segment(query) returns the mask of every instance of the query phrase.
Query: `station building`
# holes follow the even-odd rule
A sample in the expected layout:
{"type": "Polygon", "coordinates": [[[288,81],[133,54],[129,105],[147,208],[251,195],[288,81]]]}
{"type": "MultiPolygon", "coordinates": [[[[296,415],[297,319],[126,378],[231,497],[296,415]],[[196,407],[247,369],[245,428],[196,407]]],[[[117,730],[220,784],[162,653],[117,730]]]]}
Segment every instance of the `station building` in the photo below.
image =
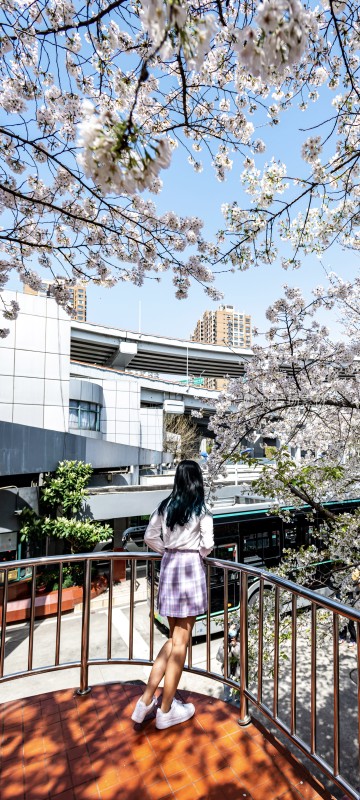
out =
{"type": "Polygon", "coordinates": [[[131,518],[151,513],[156,504],[168,493],[162,473],[163,469],[171,466],[173,457],[163,449],[164,433],[164,413],[168,410],[187,414],[206,406],[204,416],[198,423],[205,433],[209,418],[215,407],[217,393],[192,384],[188,378],[181,384],[177,375],[220,369],[240,373],[239,359],[234,359],[232,367],[225,347],[222,353],[212,352],[208,346],[126,332],[71,320],[50,296],[5,292],[5,301],[17,300],[21,309],[17,320],[8,322],[10,336],[0,341],[0,556],[3,560],[20,557],[19,528],[19,513],[25,504],[37,509],[39,487],[45,473],[54,471],[61,460],[80,460],[91,463],[94,471],[89,502],[89,515],[112,524],[118,538],[131,518]],[[143,486],[143,491],[134,493],[135,486],[143,486]]]}

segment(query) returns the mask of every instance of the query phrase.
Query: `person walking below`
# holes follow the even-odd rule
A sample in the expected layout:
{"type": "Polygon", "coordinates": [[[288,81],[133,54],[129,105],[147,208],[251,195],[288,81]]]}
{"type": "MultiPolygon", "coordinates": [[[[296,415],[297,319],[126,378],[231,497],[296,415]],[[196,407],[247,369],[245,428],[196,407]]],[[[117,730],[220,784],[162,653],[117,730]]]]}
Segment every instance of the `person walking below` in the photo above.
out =
{"type": "Polygon", "coordinates": [[[169,618],[169,639],[162,647],[153,665],[145,691],[136,704],[132,717],[133,721],[140,723],[156,708],[155,692],[164,677],[164,684],[161,705],[156,714],[156,728],[163,729],[183,722],[194,716],[195,708],[192,703],[182,704],[174,698],[182,673],[191,632],[197,615],[206,613],[208,604],[205,567],[202,559],[210,553],[214,545],[212,516],[205,507],[203,478],[199,465],[193,460],[183,460],[177,466],[173,489],[169,497],[162,501],[150,519],[144,539],[149,547],[162,555],[158,593],[158,609],[161,616],[169,618]]]}

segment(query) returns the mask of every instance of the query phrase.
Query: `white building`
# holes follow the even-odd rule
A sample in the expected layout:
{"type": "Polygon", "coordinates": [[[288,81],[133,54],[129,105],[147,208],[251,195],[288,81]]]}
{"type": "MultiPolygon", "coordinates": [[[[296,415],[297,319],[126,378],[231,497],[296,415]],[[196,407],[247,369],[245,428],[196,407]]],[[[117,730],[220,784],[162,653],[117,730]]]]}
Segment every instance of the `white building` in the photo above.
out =
{"type": "MultiPolygon", "coordinates": [[[[140,470],[151,466],[160,469],[162,464],[171,463],[172,457],[163,452],[163,426],[164,404],[181,402],[188,413],[193,408],[199,408],[206,399],[216,399],[213,392],[198,390],[176,384],[173,379],[152,378],[138,372],[128,373],[119,367],[71,361],[70,352],[72,321],[52,298],[5,292],[5,301],[18,300],[21,310],[17,320],[7,322],[11,334],[0,342],[0,534],[17,529],[15,512],[29,499],[31,486],[36,487],[43,473],[55,470],[59,461],[66,459],[81,460],[91,463],[94,469],[93,486],[138,484],[140,470]]],[[[139,513],[151,513],[153,500],[149,500],[145,512],[139,508],[139,513]]],[[[101,518],[108,518],[105,504],[101,518]]],[[[132,345],[120,349],[135,349],[132,345]]]]}
{"type": "Polygon", "coordinates": [[[128,373],[122,368],[70,360],[70,349],[72,321],[52,298],[5,292],[5,300],[15,299],[20,303],[21,310],[17,320],[7,322],[11,334],[0,342],[0,421],[81,436],[98,441],[146,449],[157,453],[156,464],[161,462],[163,443],[163,405],[166,400],[186,401],[187,410],[200,407],[205,400],[215,402],[216,393],[179,384],[174,379],[150,377],[139,372],[128,373]]]}

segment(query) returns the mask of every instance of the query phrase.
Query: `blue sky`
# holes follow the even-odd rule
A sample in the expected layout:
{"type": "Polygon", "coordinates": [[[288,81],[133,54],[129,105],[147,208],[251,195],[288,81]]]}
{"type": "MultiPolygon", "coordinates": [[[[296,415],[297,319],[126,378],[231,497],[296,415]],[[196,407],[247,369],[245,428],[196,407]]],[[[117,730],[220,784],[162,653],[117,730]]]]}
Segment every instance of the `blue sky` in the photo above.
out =
{"type": "MultiPolygon", "coordinates": [[[[88,287],[88,320],[133,330],[139,330],[139,317],[142,332],[188,338],[194,329],[197,320],[206,308],[216,308],[219,304],[210,300],[199,285],[193,282],[187,300],[180,301],[175,298],[171,273],[162,276],[161,283],[148,279],[141,288],[123,282],[111,290],[88,287]]],[[[217,276],[215,284],[224,294],[224,303],[232,304],[238,310],[251,314],[254,325],[262,331],[268,327],[265,315],[267,307],[281,295],[284,282],[301,288],[309,298],[313,287],[326,284],[325,270],[339,272],[345,279],[358,270],[360,256],[349,251],[344,252],[338,247],[334,247],[319,260],[316,256],[306,256],[300,270],[285,271],[278,262],[272,265],[254,268],[244,272],[226,273],[217,276]]],[[[198,215],[205,221],[204,236],[211,239],[224,222],[221,212],[222,203],[235,201],[249,207],[249,196],[245,194],[239,180],[243,159],[240,155],[232,155],[234,161],[233,168],[225,182],[219,183],[210,164],[199,174],[195,174],[184,152],[179,148],[175,151],[170,169],[162,172],[163,192],[154,200],[162,212],[169,208],[182,215],[198,215]]],[[[267,144],[267,150],[262,158],[256,157],[259,165],[273,157],[286,161],[289,175],[308,174],[308,167],[300,156],[302,142],[308,135],[298,129],[312,126],[329,115],[328,92],[326,101],[310,104],[305,114],[295,109],[283,115],[278,126],[256,131],[267,144]]],[[[336,318],[326,314],[324,318],[335,336],[339,330],[336,318]]],[[[256,113],[252,119],[256,126],[256,113]]]]}
{"type": "MultiPolygon", "coordinates": [[[[138,331],[140,322],[142,332],[185,338],[189,338],[199,317],[208,308],[216,308],[219,304],[208,299],[201,287],[193,283],[187,300],[175,300],[172,273],[162,275],[161,282],[148,279],[140,289],[127,282],[121,283],[109,290],[90,285],[88,289],[88,321],[115,327],[138,331]]],[[[249,198],[242,190],[239,178],[243,159],[240,155],[230,154],[234,161],[233,169],[224,183],[219,183],[208,162],[201,174],[195,174],[182,147],[174,152],[171,168],[160,175],[165,185],[161,194],[153,198],[160,212],[170,209],[181,215],[197,215],[205,220],[204,237],[211,239],[223,224],[220,208],[222,203],[236,200],[240,205],[249,206],[249,198]]],[[[326,283],[324,267],[315,256],[308,256],[298,271],[284,271],[278,263],[241,272],[218,275],[215,284],[224,294],[223,302],[231,304],[238,310],[251,314],[253,323],[261,330],[266,329],[265,310],[280,295],[284,282],[301,288],[309,298],[313,286],[326,283]]],[[[324,89],[325,93],[319,103],[311,104],[305,114],[295,109],[282,115],[279,125],[271,128],[263,127],[264,119],[260,120],[256,134],[265,140],[268,149],[262,158],[256,158],[260,166],[273,155],[288,164],[288,174],[293,175],[300,171],[306,176],[309,168],[300,158],[301,143],[306,136],[298,129],[311,127],[329,115],[329,91],[324,89]]],[[[346,278],[358,270],[358,256],[348,251],[344,253],[337,246],[323,256],[322,260],[327,269],[337,272],[346,278]]],[[[327,324],[331,323],[332,332],[335,336],[339,329],[336,318],[326,315],[327,324]]],[[[9,289],[20,289],[19,282],[13,277],[8,285],[9,289]]],[[[257,128],[256,113],[252,119],[257,128]]]]}

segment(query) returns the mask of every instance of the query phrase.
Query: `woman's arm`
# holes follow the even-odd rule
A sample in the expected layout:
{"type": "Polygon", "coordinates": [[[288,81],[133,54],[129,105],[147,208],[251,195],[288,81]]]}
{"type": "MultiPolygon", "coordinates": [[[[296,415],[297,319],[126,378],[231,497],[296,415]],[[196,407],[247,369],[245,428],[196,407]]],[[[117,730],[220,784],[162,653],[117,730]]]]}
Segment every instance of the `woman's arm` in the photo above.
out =
{"type": "Polygon", "coordinates": [[[162,537],[162,516],[156,510],[151,517],[149,523],[145,532],[144,539],[145,543],[153,550],[161,554],[163,554],[165,550],[165,546],[162,537]]]}
{"type": "Polygon", "coordinates": [[[200,555],[205,558],[212,550],[214,546],[213,525],[213,518],[211,514],[207,513],[200,519],[200,555]]]}

